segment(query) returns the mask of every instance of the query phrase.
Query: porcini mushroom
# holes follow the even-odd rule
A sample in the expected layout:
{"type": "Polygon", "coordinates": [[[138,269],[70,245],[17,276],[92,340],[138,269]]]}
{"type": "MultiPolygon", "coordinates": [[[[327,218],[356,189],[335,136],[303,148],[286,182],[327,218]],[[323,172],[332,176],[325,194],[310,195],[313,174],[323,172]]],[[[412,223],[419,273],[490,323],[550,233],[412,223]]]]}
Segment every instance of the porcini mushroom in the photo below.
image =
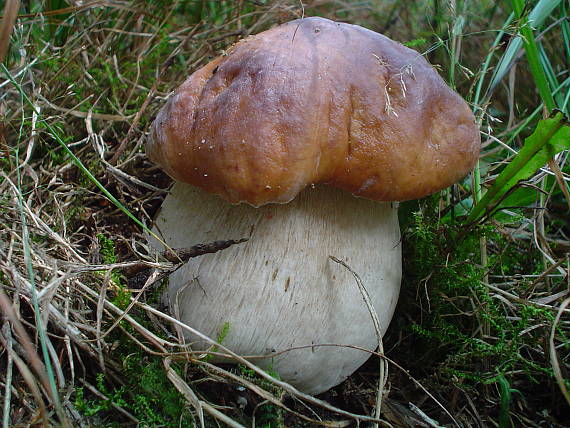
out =
{"type": "MultiPolygon", "coordinates": [[[[250,356],[297,348],[270,358],[251,360],[278,373],[282,379],[311,394],[321,393],[344,380],[369,358],[369,353],[349,347],[316,345],[346,345],[374,350],[378,344],[371,316],[349,271],[329,259],[331,255],[345,261],[362,278],[384,333],[392,317],[400,287],[401,263],[397,209],[388,202],[419,198],[449,186],[466,175],[476,162],[480,143],[478,129],[468,105],[443,80],[420,54],[369,29],[319,18],[307,18],[287,23],[241,41],[221,56],[191,75],[167,102],[155,120],[147,147],[148,156],[178,182],[165,200],[155,225],[170,247],[183,248],[197,243],[250,237],[247,242],[191,260],[171,276],[167,293],[173,313],[190,326],[215,339],[229,325],[222,344],[240,354],[250,356]]],[[[209,347],[189,335],[196,350],[209,347]]]]}

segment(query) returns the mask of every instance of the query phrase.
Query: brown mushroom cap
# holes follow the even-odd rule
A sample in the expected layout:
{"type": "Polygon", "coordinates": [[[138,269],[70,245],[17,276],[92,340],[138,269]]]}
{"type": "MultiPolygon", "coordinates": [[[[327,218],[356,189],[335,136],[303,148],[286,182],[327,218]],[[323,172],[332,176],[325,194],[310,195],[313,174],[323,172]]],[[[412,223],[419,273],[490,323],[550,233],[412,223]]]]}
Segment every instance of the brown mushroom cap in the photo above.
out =
{"type": "Polygon", "coordinates": [[[480,149],[480,137],[473,115],[464,100],[452,90],[420,54],[382,35],[360,27],[319,18],[307,18],[290,22],[239,42],[224,55],[192,74],[170,99],[155,119],[147,149],[150,158],[161,165],[175,179],[198,186],[233,203],[244,202],[257,206],[274,202],[288,202],[310,183],[326,183],[370,199],[387,201],[415,199],[445,188],[465,176],[475,164],[480,149]]]}

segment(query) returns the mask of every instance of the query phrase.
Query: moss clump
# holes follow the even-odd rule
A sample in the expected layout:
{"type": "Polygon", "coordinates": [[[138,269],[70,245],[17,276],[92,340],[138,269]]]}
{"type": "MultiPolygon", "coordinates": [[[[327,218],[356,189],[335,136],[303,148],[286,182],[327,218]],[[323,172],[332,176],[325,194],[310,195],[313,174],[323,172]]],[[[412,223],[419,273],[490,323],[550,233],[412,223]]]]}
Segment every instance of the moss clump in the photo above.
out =
{"type": "MultiPolygon", "coordinates": [[[[114,286],[113,289],[114,296],[111,302],[118,307],[122,309],[126,309],[130,302],[131,296],[131,292],[128,290],[125,279],[117,270],[112,270],[110,276],[111,280],[114,286]]],[[[117,258],[115,250],[115,244],[111,239],[107,238],[101,233],[97,235],[97,236],[100,247],[100,255],[103,263],[108,264],[112,264],[117,263],[117,258]]]]}
{"type": "MultiPolygon", "coordinates": [[[[438,379],[464,389],[480,390],[481,384],[495,384],[499,400],[500,382],[514,383],[523,393],[546,381],[554,382],[553,373],[544,346],[554,319],[554,312],[523,298],[526,294],[537,290],[529,290],[532,280],[522,281],[516,292],[521,297],[514,301],[501,294],[501,278],[509,278],[529,272],[543,272],[542,259],[531,243],[523,250],[518,242],[515,246],[508,235],[491,225],[482,226],[470,229],[449,219],[440,219],[433,198],[422,202],[421,209],[414,212],[404,237],[405,272],[404,287],[413,287],[415,297],[406,300],[414,302],[419,297],[420,312],[408,328],[416,348],[414,356],[421,356],[410,364],[416,367],[437,367],[438,379]],[[488,258],[486,267],[481,265],[481,242],[486,244],[488,258]]],[[[410,311],[419,311],[417,306],[410,311]]]]}
{"type": "Polygon", "coordinates": [[[101,372],[96,377],[96,386],[98,391],[105,395],[106,399],[95,397],[86,398],[84,388],[77,388],[75,392],[75,406],[85,417],[96,418],[101,421],[103,426],[113,426],[105,423],[106,416],[115,406],[120,407],[129,412],[139,420],[139,426],[156,426],[167,427],[192,426],[192,419],[181,394],[174,388],[165,375],[164,368],[160,359],[146,356],[141,352],[124,356],[123,363],[123,379],[127,383],[119,388],[110,386],[101,372]]]}

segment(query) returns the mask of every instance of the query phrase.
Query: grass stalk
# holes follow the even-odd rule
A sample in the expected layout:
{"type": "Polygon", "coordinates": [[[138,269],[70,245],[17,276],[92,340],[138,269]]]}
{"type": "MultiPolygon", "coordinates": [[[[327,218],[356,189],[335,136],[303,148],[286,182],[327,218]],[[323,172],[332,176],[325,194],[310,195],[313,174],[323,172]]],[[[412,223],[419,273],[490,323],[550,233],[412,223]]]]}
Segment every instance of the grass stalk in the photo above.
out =
{"type": "Polygon", "coordinates": [[[43,119],[38,111],[19,83],[14,78],[4,64],[0,64],[5,74],[9,80],[19,92],[23,99],[38,117],[38,121],[41,121],[48,130],[52,136],[72,160],[75,165],[84,173],[91,182],[95,184],[108,199],[121,211],[146,232],[169,249],[166,243],[150,229],[130,212],[122,203],[115,198],[89,170],[76,155],[72,152],[54,127],[50,123],[43,119]]]}
{"type": "Polygon", "coordinates": [[[12,32],[17,16],[20,6],[20,0],[7,0],[4,6],[2,21],[0,23],[0,63],[2,63],[8,51],[10,40],[10,36],[12,32]]]}
{"type": "MultiPolygon", "coordinates": [[[[511,13],[499,31],[492,44],[479,72],[479,77],[476,86],[474,97],[472,103],[475,114],[479,123],[482,123],[483,117],[485,113],[485,106],[481,107],[487,102],[481,100],[481,93],[484,81],[486,76],[489,71],[491,62],[495,51],[500,44],[509,26],[514,18],[514,14],[511,13]]],[[[472,193],[474,205],[480,201],[482,196],[481,177],[481,162],[479,159],[472,174],[473,180],[472,193]]]]}
{"type": "MultiPolygon", "coordinates": [[[[561,27],[563,42],[564,49],[566,57],[566,63],[569,69],[570,67],[570,24],[567,18],[560,23],[561,27]]],[[[562,11],[562,15],[566,17],[570,16],[567,2],[563,2],[561,6],[562,11]]]]}
{"type": "Polygon", "coordinates": [[[12,352],[12,347],[13,341],[11,332],[8,328],[6,331],[6,348],[7,352],[6,377],[6,382],[4,388],[3,412],[2,423],[3,428],[10,428],[10,410],[12,386],[13,361],[12,352]]]}
{"type": "Polygon", "coordinates": [[[523,43],[525,49],[531,72],[540,95],[545,105],[549,112],[556,108],[556,104],[547,78],[543,64],[541,63],[539,53],[532,28],[531,29],[529,20],[527,16],[523,16],[524,0],[512,0],[513,9],[520,21],[521,26],[519,30],[522,37],[523,43]]]}
{"type": "MultiPolygon", "coordinates": [[[[15,150],[17,189],[18,211],[19,209],[22,232],[22,241],[24,256],[24,260],[27,270],[29,282],[31,286],[31,298],[34,311],[36,326],[45,367],[47,373],[47,377],[51,391],[51,399],[62,426],[69,426],[62,407],[55,378],[55,374],[48,351],[48,339],[40,308],[30,247],[30,240],[27,220],[23,206],[22,189],[22,180],[20,170],[19,147],[17,146],[15,150]]],[[[25,121],[22,120],[19,134],[21,139],[23,125],[25,121]]]]}

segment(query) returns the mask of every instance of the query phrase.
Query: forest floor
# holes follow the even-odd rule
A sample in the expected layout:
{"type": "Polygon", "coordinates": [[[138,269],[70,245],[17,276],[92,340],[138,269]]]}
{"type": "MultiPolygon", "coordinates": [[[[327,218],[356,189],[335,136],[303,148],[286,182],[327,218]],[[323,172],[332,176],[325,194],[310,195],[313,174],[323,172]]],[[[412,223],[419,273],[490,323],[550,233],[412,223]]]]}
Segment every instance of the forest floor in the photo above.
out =
{"type": "Polygon", "coordinates": [[[369,426],[378,406],[379,358],[387,358],[389,375],[381,391],[380,427],[570,427],[570,163],[568,157],[567,125],[558,110],[568,117],[570,76],[570,26],[566,1],[529,2],[457,1],[242,0],[148,1],[6,1],[0,29],[0,54],[0,402],[3,427],[48,426],[283,426],[369,426]],[[374,356],[345,382],[314,399],[293,392],[258,374],[243,361],[236,365],[213,364],[208,357],[183,351],[168,313],[159,307],[161,287],[145,285],[150,275],[168,271],[173,263],[153,258],[145,234],[173,181],[148,160],[143,150],[151,122],[173,90],[192,73],[244,37],[303,16],[319,16],[369,27],[422,53],[452,87],[468,101],[480,124],[483,151],[475,172],[453,187],[419,201],[403,203],[400,210],[404,267],[401,296],[390,328],[383,339],[384,356],[374,356]],[[508,165],[521,160],[518,153],[533,145],[536,150],[508,180],[508,165]],[[536,135],[536,127],[557,127],[550,140],[536,135]]]}

